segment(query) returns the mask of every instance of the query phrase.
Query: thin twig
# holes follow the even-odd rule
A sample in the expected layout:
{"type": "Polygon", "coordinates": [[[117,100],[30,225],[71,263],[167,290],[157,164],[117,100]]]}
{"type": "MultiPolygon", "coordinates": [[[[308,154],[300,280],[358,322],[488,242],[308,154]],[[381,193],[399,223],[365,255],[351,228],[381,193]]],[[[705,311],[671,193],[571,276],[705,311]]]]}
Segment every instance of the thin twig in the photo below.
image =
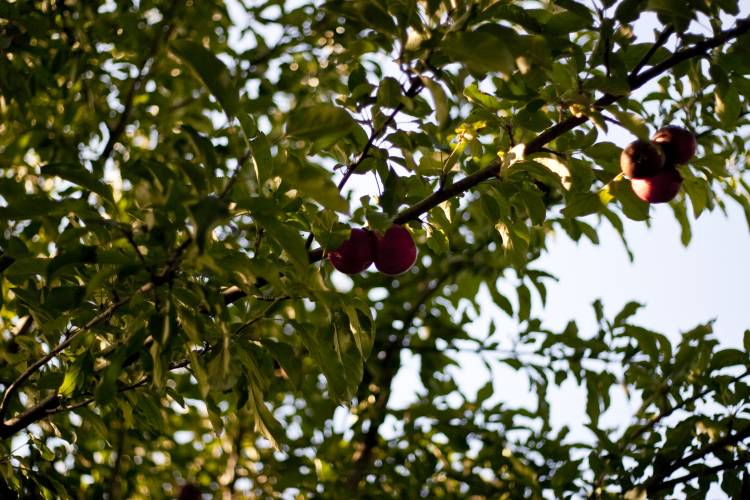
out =
{"type": "Polygon", "coordinates": [[[746,458],[723,463],[710,467],[705,467],[667,481],[656,483],[647,489],[646,492],[649,495],[653,495],[661,491],[669,491],[676,486],[686,484],[690,481],[698,478],[716,474],[718,472],[738,469],[747,465],[748,461],[746,458]]]}
{"type": "Polygon", "coordinates": [[[663,46],[674,31],[674,28],[670,25],[665,28],[659,35],[644,57],[637,63],[628,76],[632,78],[637,76],[640,71],[650,60],[657,51],[663,46]]]}
{"type": "MultiPolygon", "coordinates": [[[[351,176],[369,155],[369,151],[373,146],[375,141],[386,131],[397,115],[404,108],[404,103],[400,101],[383,123],[376,129],[372,132],[362,151],[355,161],[351,164],[338,184],[339,191],[341,191],[351,176]]],[[[409,89],[405,93],[406,97],[411,98],[415,96],[420,91],[423,86],[421,80],[417,77],[412,77],[409,89]]]]}
{"type": "Polygon", "coordinates": [[[192,238],[187,238],[176,250],[167,263],[165,270],[147,283],[143,285],[128,297],[120,299],[110,305],[107,309],[90,320],[85,324],[72,332],[56,347],[47,354],[32,364],[7,387],[0,403],[0,437],[4,437],[14,429],[19,428],[19,422],[33,422],[38,415],[44,415],[48,409],[56,407],[60,400],[59,395],[55,393],[36,405],[28,409],[19,416],[7,421],[3,421],[8,409],[11,398],[22,384],[41,367],[55,357],[81,335],[108,318],[118,309],[129,302],[131,298],[148,292],[166,282],[170,279],[175,270],[177,262],[192,242],[192,238]]]}
{"type": "Polygon", "coordinates": [[[729,434],[690,454],[673,462],[666,468],[655,474],[643,484],[642,488],[648,492],[659,491],[663,489],[664,480],[671,476],[674,472],[686,467],[697,460],[701,459],[714,452],[725,447],[735,445],[750,437],[750,425],[747,425],[739,431],[733,434],[729,434]]]}
{"type": "Polygon", "coordinates": [[[110,156],[116,143],[124,131],[128,123],[133,106],[135,96],[141,88],[148,77],[154,65],[149,63],[155,58],[163,42],[169,39],[174,30],[176,25],[171,22],[179,3],[177,0],[173,0],[170,6],[170,10],[165,17],[165,22],[161,27],[162,32],[157,34],[154,38],[149,52],[139,65],[136,78],[132,82],[125,98],[123,110],[115,126],[109,128],[109,138],[101,154],[98,159],[99,163],[104,163],[110,156]]]}
{"type": "Polygon", "coordinates": [[[249,146],[248,149],[244,155],[240,158],[236,167],[220,195],[219,194],[219,199],[224,200],[229,193],[236,182],[240,174],[243,167],[252,155],[252,150],[249,146]]]}
{"type": "MultiPolygon", "coordinates": [[[[132,296],[120,300],[114,303],[103,312],[94,317],[85,324],[70,335],[47,354],[33,363],[10,384],[6,390],[0,403],[0,419],[5,417],[11,396],[15,393],[19,386],[25,381],[41,367],[47,363],[68,346],[83,333],[89,330],[109,317],[118,309],[128,302],[132,296]]],[[[141,287],[136,293],[146,293],[153,287],[153,283],[149,282],[141,287]]]]}

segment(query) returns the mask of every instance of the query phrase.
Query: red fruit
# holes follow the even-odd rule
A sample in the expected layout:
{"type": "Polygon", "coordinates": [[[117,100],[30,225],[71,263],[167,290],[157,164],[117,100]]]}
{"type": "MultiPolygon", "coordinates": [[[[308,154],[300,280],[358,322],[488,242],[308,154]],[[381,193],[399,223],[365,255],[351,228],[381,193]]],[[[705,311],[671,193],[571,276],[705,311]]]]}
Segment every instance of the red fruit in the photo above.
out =
{"type": "Polygon", "coordinates": [[[374,261],[374,252],[375,242],[372,232],[368,230],[358,229],[352,229],[350,235],[349,239],[345,240],[336,250],[328,253],[328,257],[334,268],[343,273],[352,275],[360,273],[369,267],[374,261]]]}
{"type": "Polygon", "coordinates": [[[202,494],[199,488],[194,485],[190,483],[186,483],[182,488],[178,497],[178,500],[198,500],[202,498],[202,494]]]}
{"type": "Polygon", "coordinates": [[[669,168],[652,177],[644,179],[632,179],[631,183],[634,193],[641,199],[649,203],[661,203],[670,201],[676,196],[680,189],[682,182],[682,178],[676,169],[669,168]]]}
{"type": "Polygon", "coordinates": [[[671,125],[658,130],[653,137],[652,141],[660,145],[665,153],[668,164],[683,164],[688,162],[695,154],[697,146],[697,142],[695,137],[690,131],[678,126],[671,125]]]}
{"type": "Polygon", "coordinates": [[[377,269],[381,272],[388,275],[398,275],[407,271],[416,263],[417,251],[415,243],[409,231],[401,225],[392,225],[383,236],[377,234],[375,256],[375,264],[377,269]]]}
{"type": "Polygon", "coordinates": [[[620,159],[621,170],[627,176],[631,178],[644,178],[651,177],[660,172],[665,162],[665,155],[659,146],[647,141],[637,140],[630,143],[627,147],[623,149],[620,159]]]}

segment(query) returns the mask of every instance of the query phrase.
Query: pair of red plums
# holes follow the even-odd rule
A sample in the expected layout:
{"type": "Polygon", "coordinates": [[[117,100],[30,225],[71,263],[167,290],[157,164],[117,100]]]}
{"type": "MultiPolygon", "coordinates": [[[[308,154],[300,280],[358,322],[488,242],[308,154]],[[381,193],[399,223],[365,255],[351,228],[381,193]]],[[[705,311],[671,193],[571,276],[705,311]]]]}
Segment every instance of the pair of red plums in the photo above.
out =
{"type": "Polygon", "coordinates": [[[328,259],[337,270],[343,273],[352,275],[357,274],[367,269],[373,262],[380,272],[387,275],[399,275],[409,270],[416,263],[417,251],[415,243],[408,229],[399,225],[392,225],[383,234],[367,229],[352,229],[350,237],[346,240],[335,250],[328,253],[328,259]]]}

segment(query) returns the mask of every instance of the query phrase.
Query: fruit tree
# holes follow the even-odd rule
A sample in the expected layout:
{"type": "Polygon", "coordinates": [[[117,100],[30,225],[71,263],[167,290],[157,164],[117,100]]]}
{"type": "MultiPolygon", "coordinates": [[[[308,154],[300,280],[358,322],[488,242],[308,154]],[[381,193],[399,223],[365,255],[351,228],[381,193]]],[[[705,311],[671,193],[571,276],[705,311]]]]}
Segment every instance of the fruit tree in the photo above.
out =
{"type": "Polygon", "coordinates": [[[624,220],[647,224],[657,209],[650,204],[668,202],[688,244],[694,220],[704,212],[738,205],[750,217],[747,165],[750,28],[746,2],[723,0],[7,0],[0,2],[0,489],[1,498],[227,498],[238,497],[659,498],[676,493],[704,497],[709,490],[750,499],[749,331],[742,350],[719,345],[708,322],[671,338],[635,322],[636,301],[611,318],[595,303],[598,326],[590,328],[573,317],[563,330],[548,327],[543,306],[551,273],[536,266],[556,235],[598,243],[602,227],[615,228],[625,245],[624,220]],[[467,395],[456,381],[456,355],[467,348],[493,372],[499,364],[526,377],[529,397],[508,399],[498,378],[467,395]],[[548,392],[569,379],[586,391],[586,435],[551,425],[548,392]],[[420,360],[407,406],[388,404],[406,352],[420,360]],[[614,393],[624,391],[636,409],[617,429],[601,423],[614,393]],[[474,317],[499,313],[516,326],[513,332],[468,328],[474,317]],[[498,306],[489,312],[476,297],[484,289],[498,306]],[[617,146],[611,132],[628,133],[617,146]],[[499,347],[509,334],[513,349],[499,347]]]}

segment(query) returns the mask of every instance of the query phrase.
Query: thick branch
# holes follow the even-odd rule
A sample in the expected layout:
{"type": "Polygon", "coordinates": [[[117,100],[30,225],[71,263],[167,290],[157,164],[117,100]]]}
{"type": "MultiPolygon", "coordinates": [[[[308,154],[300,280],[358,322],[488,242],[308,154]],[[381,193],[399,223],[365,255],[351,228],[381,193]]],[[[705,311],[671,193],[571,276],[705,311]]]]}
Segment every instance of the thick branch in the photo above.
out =
{"type": "Polygon", "coordinates": [[[0,424],[0,438],[4,439],[12,436],[17,432],[34,422],[38,421],[46,416],[48,410],[55,408],[59,405],[61,397],[55,393],[43,399],[41,402],[17,416],[8,420],[0,424]]]}
{"type": "MultiPolygon", "coordinates": [[[[442,186],[439,190],[400,212],[394,219],[394,223],[401,224],[417,219],[442,202],[468,191],[477,185],[498,175],[503,164],[497,160],[486,167],[449,185],[442,186]]],[[[742,19],[733,29],[722,32],[715,37],[703,41],[676,53],[661,63],[639,74],[631,74],[629,80],[631,91],[636,90],[652,79],[670,69],[679,63],[703,53],[743,34],[750,30],[750,19],[742,19]]],[[[543,151],[545,145],[589,120],[586,116],[572,116],[547,129],[525,144],[524,150],[526,155],[543,151]]],[[[244,297],[245,293],[238,287],[232,286],[223,291],[225,303],[230,304],[244,297]]],[[[596,108],[612,104],[622,97],[606,94],[595,102],[596,108]]],[[[319,248],[308,252],[310,264],[323,259],[323,250],[319,248]]]]}
{"type": "MultiPolygon", "coordinates": [[[[631,92],[639,88],[649,81],[672,68],[680,63],[704,53],[746,33],[750,30],[750,19],[744,19],[737,22],[736,26],[732,29],[721,32],[717,36],[701,41],[686,49],[677,52],[662,62],[638,74],[631,75],[628,79],[631,92]]],[[[395,219],[395,223],[404,223],[417,218],[444,201],[468,190],[480,183],[494,177],[500,172],[501,164],[499,160],[495,160],[490,165],[479,171],[441,189],[399,213],[395,219]]],[[[540,152],[545,145],[587,121],[589,117],[583,116],[577,117],[573,116],[560,122],[544,131],[535,138],[525,144],[524,150],[526,155],[540,152]]],[[[612,104],[622,97],[606,94],[595,102],[595,107],[602,107],[612,104]]]]}

